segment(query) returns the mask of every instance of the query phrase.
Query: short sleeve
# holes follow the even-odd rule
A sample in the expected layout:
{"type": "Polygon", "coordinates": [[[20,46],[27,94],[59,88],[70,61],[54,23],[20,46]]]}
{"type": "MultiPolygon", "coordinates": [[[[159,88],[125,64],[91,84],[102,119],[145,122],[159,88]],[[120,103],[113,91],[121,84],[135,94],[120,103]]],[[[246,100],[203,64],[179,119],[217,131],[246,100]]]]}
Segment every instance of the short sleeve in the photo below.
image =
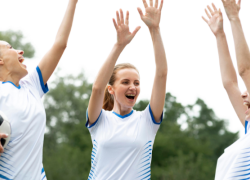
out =
{"type": "Polygon", "coordinates": [[[88,109],[87,108],[86,115],[86,121],[87,121],[85,125],[88,129],[91,135],[91,136],[95,136],[96,131],[100,128],[101,124],[104,122],[105,118],[106,111],[102,109],[99,116],[95,122],[93,124],[89,125],[88,109]]]}
{"type": "Polygon", "coordinates": [[[45,85],[44,83],[41,71],[39,67],[37,65],[37,68],[26,76],[26,77],[23,78],[22,83],[28,83],[37,90],[38,90],[40,97],[42,98],[44,94],[45,94],[49,91],[47,83],[45,85]]]}
{"type": "Polygon", "coordinates": [[[163,113],[162,113],[160,122],[158,124],[155,120],[151,109],[150,104],[149,104],[143,112],[142,110],[142,116],[141,118],[146,120],[146,123],[151,127],[151,131],[152,130],[154,134],[156,134],[159,128],[161,123],[162,123],[163,117],[163,113]]]}

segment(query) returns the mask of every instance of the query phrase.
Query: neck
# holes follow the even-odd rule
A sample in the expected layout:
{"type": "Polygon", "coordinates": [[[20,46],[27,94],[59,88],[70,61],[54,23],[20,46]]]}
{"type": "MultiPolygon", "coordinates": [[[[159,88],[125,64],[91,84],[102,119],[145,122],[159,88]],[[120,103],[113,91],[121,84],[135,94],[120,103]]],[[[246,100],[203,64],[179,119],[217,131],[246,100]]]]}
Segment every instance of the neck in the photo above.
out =
{"type": "Polygon", "coordinates": [[[0,81],[5,82],[9,81],[13,83],[17,86],[19,86],[19,84],[20,78],[18,76],[14,76],[9,73],[6,74],[2,76],[2,73],[0,76],[0,81]]]}
{"type": "Polygon", "coordinates": [[[118,114],[122,116],[123,116],[130,113],[132,111],[132,107],[128,108],[129,107],[125,107],[119,104],[115,101],[114,104],[113,111],[118,114]]]}

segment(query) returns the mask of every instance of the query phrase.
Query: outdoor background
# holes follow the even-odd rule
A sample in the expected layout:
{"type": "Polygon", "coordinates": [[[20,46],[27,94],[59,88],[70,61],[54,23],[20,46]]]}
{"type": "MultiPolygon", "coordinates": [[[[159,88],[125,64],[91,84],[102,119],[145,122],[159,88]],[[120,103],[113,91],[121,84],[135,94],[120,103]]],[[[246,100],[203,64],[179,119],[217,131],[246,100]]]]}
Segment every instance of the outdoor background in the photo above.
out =
{"type": "MultiPolygon", "coordinates": [[[[167,94],[163,122],[156,137],[153,153],[152,168],[152,179],[167,180],[210,180],[214,178],[216,163],[219,156],[223,153],[224,149],[244,134],[244,128],[240,123],[233,109],[221,82],[216,42],[214,36],[207,25],[201,18],[207,5],[213,2],[209,0],[194,0],[190,1],[184,0],[165,0],[161,20],[161,31],[166,51],[169,70],[167,85],[167,94]]],[[[98,71],[108,55],[116,41],[116,32],[112,22],[116,9],[130,10],[130,26],[132,31],[138,24],[142,27],[134,39],[125,49],[117,63],[128,62],[133,64],[140,70],[141,80],[141,93],[135,109],[143,110],[148,103],[151,93],[155,69],[153,49],[150,36],[147,28],[140,19],[136,7],[144,8],[141,0],[126,0],[90,1],[78,0],[74,23],[67,47],[56,71],[49,81],[50,92],[45,96],[44,100],[47,116],[47,125],[44,144],[44,166],[48,180],[87,179],[90,168],[90,158],[92,145],[89,133],[84,125],[86,121],[85,114],[91,92],[91,86],[98,71]]],[[[9,42],[14,48],[23,49],[27,58],[25,62],[29,71],[33,70],[43,56],[53,44],[56,34],[68,4],[68,0],[45,0],[41,1],[27,0],[0,0],[1,4],[0,19],[0,38],[9,42]]],[[[233,61],[236,66],[234,46],[230,25],[226,16],[220,0],[214,0],[215,5],[222,10],[224,17],[224,26],[227,36],[233,61]]],[[[249,13],[250,1],[242,0],[242,9],[240,15],[248,43],[250,38],[249,13]]],[[[244,85],[239,77],[240,90],[245,90],[244,85]]]]}

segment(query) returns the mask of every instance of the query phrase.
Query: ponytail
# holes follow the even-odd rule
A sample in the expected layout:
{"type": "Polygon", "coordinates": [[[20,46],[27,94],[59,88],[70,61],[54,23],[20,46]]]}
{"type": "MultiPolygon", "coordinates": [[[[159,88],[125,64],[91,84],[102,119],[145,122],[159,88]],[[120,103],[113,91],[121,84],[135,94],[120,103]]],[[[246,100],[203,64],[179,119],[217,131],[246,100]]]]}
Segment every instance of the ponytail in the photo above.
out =
{"type": "Polygon", "coordinates": [[[112,110],[114,105],[114,101],[112,96],[108,91],[108,86],[106,86],[104,93],[103,107],[101,107],[105,110],[111,111],[112,110]]]}

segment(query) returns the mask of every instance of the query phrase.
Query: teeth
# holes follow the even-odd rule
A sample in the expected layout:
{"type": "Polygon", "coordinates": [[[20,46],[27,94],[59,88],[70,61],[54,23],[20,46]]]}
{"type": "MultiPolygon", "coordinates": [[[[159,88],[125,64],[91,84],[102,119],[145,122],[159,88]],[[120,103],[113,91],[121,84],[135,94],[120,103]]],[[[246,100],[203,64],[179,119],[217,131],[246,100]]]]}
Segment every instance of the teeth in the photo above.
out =
{"type": "Polygon", "coordinates": [[[133,94],[127,94],[127,96],[136,96],[133,94]]]}

